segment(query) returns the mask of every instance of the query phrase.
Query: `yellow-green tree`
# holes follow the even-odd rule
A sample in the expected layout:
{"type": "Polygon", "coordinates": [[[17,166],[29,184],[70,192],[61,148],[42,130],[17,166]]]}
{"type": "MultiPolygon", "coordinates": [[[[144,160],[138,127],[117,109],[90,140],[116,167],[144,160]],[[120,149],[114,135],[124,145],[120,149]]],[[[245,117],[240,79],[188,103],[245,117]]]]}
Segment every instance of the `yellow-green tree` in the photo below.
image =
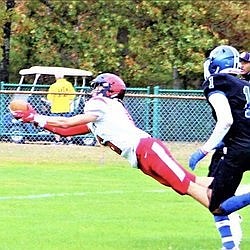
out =
{"type": "MultiPolygon", "coordinates": [[[[196,88],[202,79],[204,53],[218,44],[230,44],[240,50],[248,50],[250,46],[248,39],[250,35],[248,1],[240,0],[203,1],[181,0],[94,0],[79,1],[75,0],[62,1],[52,0],[15,0],[15,17],[12,21],[12,28],[10,62],[10,79],[16,82],[18,69],[35,65],[60,66],[75,67],[90,70],[96,74],[100,72],[113,72],[121,75],[130,86],[160,85],[171,88],[173,84],[173,69],[179,75],[176,87],[187,88],[196,88]]],[[[4,7],[0,12],[0,16],[5,12],[4,7]]]]}

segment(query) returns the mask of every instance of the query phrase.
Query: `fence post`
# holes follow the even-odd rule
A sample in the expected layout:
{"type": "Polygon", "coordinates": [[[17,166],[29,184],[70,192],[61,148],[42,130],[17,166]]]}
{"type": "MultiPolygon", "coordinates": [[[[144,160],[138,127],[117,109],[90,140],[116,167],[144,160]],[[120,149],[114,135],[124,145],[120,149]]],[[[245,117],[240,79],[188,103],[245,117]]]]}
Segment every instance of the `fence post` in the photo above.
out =
{"type": "MultiPolygon", "coordinates": [[[[152,134],[153,137],[159,138],[159,124],[158,120],[159,116],[158,110],[159,106],[159,98],[154,98],[153,101],[153,120],[152,125],[153,129],[152,134]]],[[[158,95],[159,93],[159,86],[155,86],[154,89],[154,95],[158,95]]]]}
{"type": "MultiPolygon", "coordinates": [[[[0,136],[2,136],[3,126],[3,117],[4,105],[5,107],[4,103],[4,100],[3,95],[5,94],[0,94],[0,136]]],[[[3,90],[3,86],[4,82],[2,80],[0,83],[0,90],[3,90]]]]}
{"type": "MultiPolygon", "coordinates": [[[[145,127],[147,132],[151,133],[150,119],[150,115],[151,111],[150,113],[151,105],[151,100],[150,98],[146,98],[145,100],[146,104],[146,110],[145,115],[147,118],[145,120],[145,127]]],[[[147,88],[146,94],[150,95],[148,94],[150,94],[150,89],[151,89],[149,85],[147,88]]]]}

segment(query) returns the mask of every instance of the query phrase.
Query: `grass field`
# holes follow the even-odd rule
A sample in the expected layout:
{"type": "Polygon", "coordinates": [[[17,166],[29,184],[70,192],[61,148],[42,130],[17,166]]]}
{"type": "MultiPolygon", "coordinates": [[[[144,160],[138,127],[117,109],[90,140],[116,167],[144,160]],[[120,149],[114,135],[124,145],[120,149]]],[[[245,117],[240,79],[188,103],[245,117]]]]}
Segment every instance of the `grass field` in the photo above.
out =
{"type": "MultiPolygon", "coordinates": [[[[219,250],[221,245],[219,237],[214,225],[212,217],[208,211],[188,196],[181,197],[170,189],[164,187],[149,177],[142,174],[139,170],[131,168],[128,163],[110,150],[102,147],[55,146],[47,145],[20,145],[3,143],[0,147],[0,250],[96,250],[219,250]]],[[[188,157],[198,145],[170,145],[170,149],[179,162],[187,166],[188,157]]],[[[249,250],[250,242],[250,221],[249,208],[244,208],[241,212],[243,219],[242,227],[244,232],[241,250],[249,250]]],[[[205,175],[209,158],[203,160],[196,172],[199,175],[205,175]]],[[[250,178],[247,174],[242,181],[246,184],[250,182],[250,178]]]]}

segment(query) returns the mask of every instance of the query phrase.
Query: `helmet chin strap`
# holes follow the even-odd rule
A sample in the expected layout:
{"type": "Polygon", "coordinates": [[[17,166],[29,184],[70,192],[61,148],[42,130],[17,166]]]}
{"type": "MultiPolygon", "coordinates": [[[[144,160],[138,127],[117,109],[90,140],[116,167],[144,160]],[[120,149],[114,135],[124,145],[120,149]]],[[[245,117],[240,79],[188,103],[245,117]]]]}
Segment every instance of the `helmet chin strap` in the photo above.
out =
{"type": "Polygon", "coordinates": [[[220,72],[219,69],[220,69],[218,65],[214,73],[215,74],[220,72]]]}
{"type": "Polygon", "coordinates": [[[207,58],[203,65],[204,71],[204,79],[206,79],[211,75],[208,69],[211,62],[211,59],[209,58],[207,58]]]}
{"type": "Polygon", "coordinates": [[[110,98],[114,99],[112,98],[118,98],[118,94],[113,94],[115,95],[111,95],[110,98]]]}

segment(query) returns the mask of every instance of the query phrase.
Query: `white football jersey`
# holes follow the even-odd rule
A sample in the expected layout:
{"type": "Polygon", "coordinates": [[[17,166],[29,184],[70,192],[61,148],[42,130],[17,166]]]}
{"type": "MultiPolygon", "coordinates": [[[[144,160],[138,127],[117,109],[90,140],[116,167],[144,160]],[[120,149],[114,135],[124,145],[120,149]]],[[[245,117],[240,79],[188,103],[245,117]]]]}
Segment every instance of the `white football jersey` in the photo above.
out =
{"type": "Polygon", "coordinates": [[[125,158],[130,162],[132,166],[137,167],[136,153],[136,149],[140,139],[150,137],[150,135],[142,130],[136,127],[130,115],[121,102],[117,99],[113,99],[105,97],[96,96],[91,98],[85,105],[84,109],[84,113],[90,113],[94,114],[98,117],[96,122],[88,124],[93,134],[98,137],[103,138],[101,144],[105,145],[106,142],[110,142],[121,150],[121,155],[125,158]]]}

